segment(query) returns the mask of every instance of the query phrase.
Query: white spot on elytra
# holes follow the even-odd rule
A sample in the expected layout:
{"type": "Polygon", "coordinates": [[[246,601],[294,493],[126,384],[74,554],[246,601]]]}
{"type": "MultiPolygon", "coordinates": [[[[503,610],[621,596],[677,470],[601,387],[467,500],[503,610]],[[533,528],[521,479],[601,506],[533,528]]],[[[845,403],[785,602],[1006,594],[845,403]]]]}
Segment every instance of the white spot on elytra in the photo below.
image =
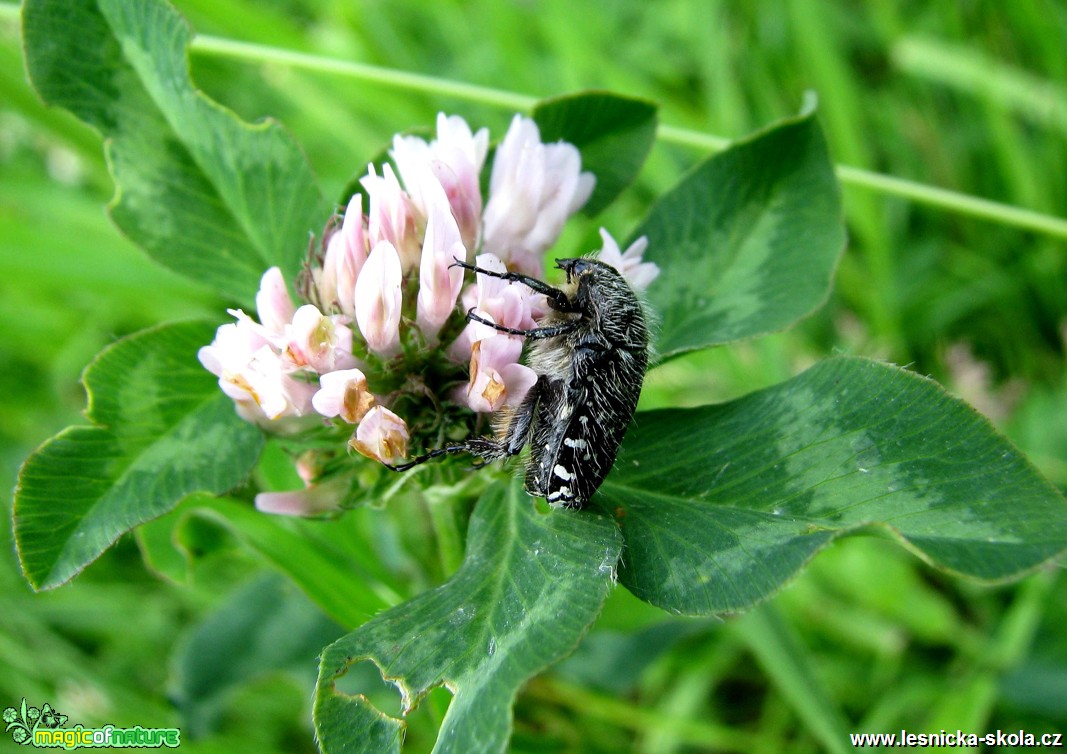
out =
{"type": "Polygon", "coordinates": [[[558,477],[565,481],[569,481],[572,477],[569,471],[561,465],[556,465],[553,470],[553,473],[558,477]]]}

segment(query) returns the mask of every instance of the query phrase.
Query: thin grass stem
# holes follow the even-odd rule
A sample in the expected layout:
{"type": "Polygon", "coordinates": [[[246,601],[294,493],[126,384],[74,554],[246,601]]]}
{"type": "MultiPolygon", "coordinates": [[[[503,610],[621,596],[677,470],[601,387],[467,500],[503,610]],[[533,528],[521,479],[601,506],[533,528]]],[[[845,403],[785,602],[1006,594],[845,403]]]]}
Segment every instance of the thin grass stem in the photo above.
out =
{"type": "MultiPolygon", "coordinates": [[[[430,94],[448,96],[497,107],[522,111],[530,111],[538,100],[532,96],[387,68],[199,34],[192,42],[191,49],[194,53],[208,54],[256,62],[286,65],[306,70],[358,79],[387,86],[430,94]]],[[[1067,219],[905,179],[842,165],[837,167],[837,174],[842,183],[1000,224],[1067,239],[1067,219]]],[[[660,141],[710,151],[719,151],[729,145],[730,139],[689,129],[661,125],[657,133],[660,141]]]]}
{"type": "Polygon", "coordinates": [[[284,65],[305,70],[353,78],[394,88],[452,97],[502,108],[527,111],[537,102],[536,98],[508,91],[464,83],[442,78],[401,71],[394,69],[283,49],[271,46],[244,42],[206,35],[197,35],[190,45],[191,52],[251,61],[284,65]]]}
{"type": "MultiPolygon", "coordinates": [[[[191,52],[254,62],[276,64],[371,82],[385,86],[441,96],[447,96],[496,107],[521,111],[530,111],[538,100],[532,96],[388,68],[206,35],[197,35],[190,45],[191,52]]],[[[1000,224],[1067,239],[1067,219],[905,179],[840,164],[837,174],[842,183],[1000,224]]],[[[720,151],[731,142],[728,138],[662,124],[657,134],[661,141],[709,151],[720,151]]],[[[0,2],[0,20],[18,20],[18,5],[0,2]]]]}

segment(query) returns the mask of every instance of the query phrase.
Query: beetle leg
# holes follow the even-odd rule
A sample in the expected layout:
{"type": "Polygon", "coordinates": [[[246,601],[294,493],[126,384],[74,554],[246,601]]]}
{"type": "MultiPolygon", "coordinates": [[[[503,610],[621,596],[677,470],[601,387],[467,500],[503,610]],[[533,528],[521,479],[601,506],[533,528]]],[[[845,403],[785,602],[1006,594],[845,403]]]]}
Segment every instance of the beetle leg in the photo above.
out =
{"type": "Polygon", "coordinates": [[[500,332],[528,337],[534,339],[542,339],[554,337],[575,331],[579,325],[579,320],[570,320],[558,325],[529,329],[512,328],[497,324],[474,313],[475,309],[473,308],[467,312],[467,319],[486,325],[500,332]]]}
{"type": "Polygon", "coordinates": [[[579,310],[565,292],[535,278],[518,273],[510,272],[500,272],[484,269],[462,261],[454,257],[454,266],[458,266],[476,273],[498,278],[511,282],[517,282],[522,283],[536,292],[547,296],[555,309],[565,312],[574,312],[579,310]]]}
{"type": "Polygon", "coordinates": [[[511,457],[518,454],[526,444],[533,422],[541,384],[539,380],[530,390],[514,413],[502,439],[479,437],[473,437],[432,450],[405,463],[396,465],[382,463],[393,471],[402,472],[433,459],[445,455],[468,452],[484,461],[478,467],[499,459],[511,457]]]}

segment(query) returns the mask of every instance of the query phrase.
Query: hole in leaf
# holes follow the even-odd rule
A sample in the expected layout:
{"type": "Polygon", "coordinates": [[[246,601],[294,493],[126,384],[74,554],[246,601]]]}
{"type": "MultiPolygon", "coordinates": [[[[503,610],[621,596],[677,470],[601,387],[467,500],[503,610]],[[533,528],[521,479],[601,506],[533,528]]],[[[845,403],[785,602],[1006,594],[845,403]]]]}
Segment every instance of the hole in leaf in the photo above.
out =
{"type": "Polygon", "coordinates": [[[452,701],[453,695],[445,686],[436,686],[428,693],[406,719],[407,727],[404,748],[404,752],[423,752],[430,751],[436,743],[442,723],[452,701]]]}
{"type": "Polygon", "coordinates": [[[367,698],[373,706],[382,712],[395,718],[401,718],[401,694],[399,688],[392,682],[384,680],[380,668],[372,661],[367,659],[356,663],[349,668],[346,673],[335,681],[335,688],[338,693],[355,696],[361,695],[367,698]]]}

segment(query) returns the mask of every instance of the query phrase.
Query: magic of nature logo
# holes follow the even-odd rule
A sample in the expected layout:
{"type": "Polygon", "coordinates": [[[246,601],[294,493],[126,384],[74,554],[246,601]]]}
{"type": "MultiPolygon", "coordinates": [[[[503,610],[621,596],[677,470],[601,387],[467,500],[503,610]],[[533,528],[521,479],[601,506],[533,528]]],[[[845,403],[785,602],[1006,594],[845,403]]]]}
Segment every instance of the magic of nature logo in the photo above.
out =
{"type": "Polygon", "coordinates": [[[40,747],[72,749],[81,748],[157,748],[162,747],[177,748],[180,744],[180,730],[176,728],[147,728],[140,726],[125,728],[109,725],[98,728],[89,728],[76,724],[69,728],[64,727],[68,720],[68,716],[59,712],[46,702],[40,707],[28,706],[24,697],[19,708],[7,707],[3,712],[3,720],[15,743],[40,747]]]}

